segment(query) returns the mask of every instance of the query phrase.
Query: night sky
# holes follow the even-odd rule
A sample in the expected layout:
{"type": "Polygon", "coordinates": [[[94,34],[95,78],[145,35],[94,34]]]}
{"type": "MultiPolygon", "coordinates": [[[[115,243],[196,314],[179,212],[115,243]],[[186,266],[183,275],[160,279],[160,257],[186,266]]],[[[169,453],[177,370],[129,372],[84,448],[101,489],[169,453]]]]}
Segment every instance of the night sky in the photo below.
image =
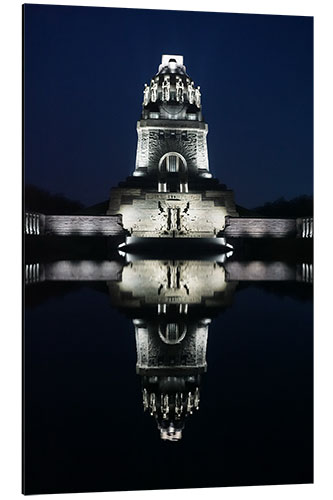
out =
{"type": "Polygon", "coordinates": [[[303,17],[140,10],[128,9],[24,5],[25,36],[24,98],[25,108],[25,181],[55,193],[60,193],[89,205],[105,200],[109,197],[110,188],[131,174],[135,165],[136,143],[136,122],[140,117],[143,86],[156,73],[162,54],[183,54],[188,73],[201,88],[204,117],[209,126],[208,147],[211,173],[235,191],[236,202],[249,208],[282,196],[288,199],[303,194],[313,194],[313,17],[303,17]]]}

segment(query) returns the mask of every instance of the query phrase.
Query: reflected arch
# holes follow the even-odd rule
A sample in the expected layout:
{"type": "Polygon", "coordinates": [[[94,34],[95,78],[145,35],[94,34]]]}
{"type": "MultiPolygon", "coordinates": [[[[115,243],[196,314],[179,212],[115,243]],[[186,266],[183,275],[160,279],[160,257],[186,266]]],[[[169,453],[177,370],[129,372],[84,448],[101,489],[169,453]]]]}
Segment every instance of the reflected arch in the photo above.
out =
{"type": "Polygon", "coordinates": [[[178,344],[185,338],[187,331],[186,325],[181,325],[177,323],[168,323],[162,326],[159,326],[158,332],[161,339],[165,344],[173,345],[178,344]]]}

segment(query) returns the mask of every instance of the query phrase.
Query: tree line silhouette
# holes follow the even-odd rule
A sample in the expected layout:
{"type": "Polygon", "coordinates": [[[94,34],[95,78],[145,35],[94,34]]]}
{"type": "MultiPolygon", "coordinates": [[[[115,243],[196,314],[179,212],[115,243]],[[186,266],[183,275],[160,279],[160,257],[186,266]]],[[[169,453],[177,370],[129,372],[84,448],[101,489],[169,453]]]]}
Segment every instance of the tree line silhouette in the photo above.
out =
{"type": "Polygon", "coordinates": [[[276,200],[272,202],[267,202],[263,205],[255,207],[252,210],[260,215],[271,217],[298,217],[313,216],[313,197],[308,195],[302,195],[287,201],[284,197],[281,197],[276,200]]]}
{"type": "MultiPolygon", "coordinates": [[[[46,190],[31,184],[25,185],[25,210],[35,212],[58,215],[81,213],[97,213],[106,211],[107,201],[103,202],[92,207],[87,207],[79,201],[70,199],[62,194],[53,194],[46,190]]],[[[289,200],[281,197],[272,202],[266,202],[265,204],[249,209],[239,206],[237,206],[238,211],[241,216],[247,216],[288,217],[298,217],[313,216],[313,197],[308,195],[302,195],[289,200]]]]}
{"type": "Polygon", "coordinates": [[[46,190],[33,185],[29,184],[25,186],[25,211],[37,212],[45,214],[63,215],[68,214],[75,214],[84,208],[84,206],[80,201],[72,200],[61,194],[53,194],[46,190]]]}

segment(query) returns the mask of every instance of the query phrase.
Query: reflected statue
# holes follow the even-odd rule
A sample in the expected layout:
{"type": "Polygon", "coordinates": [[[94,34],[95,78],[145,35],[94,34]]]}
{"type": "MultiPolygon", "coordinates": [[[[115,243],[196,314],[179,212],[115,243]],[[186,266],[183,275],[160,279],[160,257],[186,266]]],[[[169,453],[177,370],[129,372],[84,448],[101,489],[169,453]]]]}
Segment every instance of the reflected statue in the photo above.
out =
{"type": "Polygon", "coordinates": [[[160,318],[134,319],[137,353],[137,373],[142,377],[143,403],[144,411],[149,411],[151,415],[155,417],[161,438],[165,440],[176,441],[181,439],[186,418],[199,408],[201,375],[206,371],[206,349],[210,319],[197,319],[191,318],[191,313],[186,317],[185,309],[179,315],[179,310],[168,311],[160,318]]]}

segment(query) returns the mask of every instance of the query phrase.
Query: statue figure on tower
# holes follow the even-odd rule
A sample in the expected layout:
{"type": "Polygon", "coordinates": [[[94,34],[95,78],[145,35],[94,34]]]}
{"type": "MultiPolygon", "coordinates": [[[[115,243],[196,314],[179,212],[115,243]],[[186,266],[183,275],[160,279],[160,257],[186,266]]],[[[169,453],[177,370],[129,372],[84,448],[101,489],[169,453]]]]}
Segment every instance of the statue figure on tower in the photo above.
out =
{"type": "Polygon", "coordinates": [[[152,102],[156,102],[157,98],[158,83],[156,81],[152,80],[151,81],[150,91],[151,95],[151,100],[152,102]]]}
{"type": "Polygon", "coordinates": [[[165,101],[169,101],[170,99],[170,76],[165,76],[162,85],[162,100],[165,101]]]}
{"type": "Polygon", "coordinates": [[[143,90],[144,98],[143,102],[144,106],[148,106],[147,105],[149,102],[149,98],[150,90],[149,86],[145,83],[144,92],[143,90]]]}
{"type": "Polygon", "coordinates": [[[194,97],[195,93],[194,88],[194,83],[193,81],[188,84],[188,99],[190,104],[193,104],[194,102],[194,97]]]}
{"type": "Polygon", "coordinates": [[[179,102],[183,102],[184,100],[184,86],[183,82],[181,78],[177,77],[176,84],[176,100],[179,102]]]}
{"type": "Polygon", "coordinates": [[[201,103],[201,97],[200,86],[198,86],[195,90],[195,99],[197,107],[199,107],[200,109],[201,103]]]}

